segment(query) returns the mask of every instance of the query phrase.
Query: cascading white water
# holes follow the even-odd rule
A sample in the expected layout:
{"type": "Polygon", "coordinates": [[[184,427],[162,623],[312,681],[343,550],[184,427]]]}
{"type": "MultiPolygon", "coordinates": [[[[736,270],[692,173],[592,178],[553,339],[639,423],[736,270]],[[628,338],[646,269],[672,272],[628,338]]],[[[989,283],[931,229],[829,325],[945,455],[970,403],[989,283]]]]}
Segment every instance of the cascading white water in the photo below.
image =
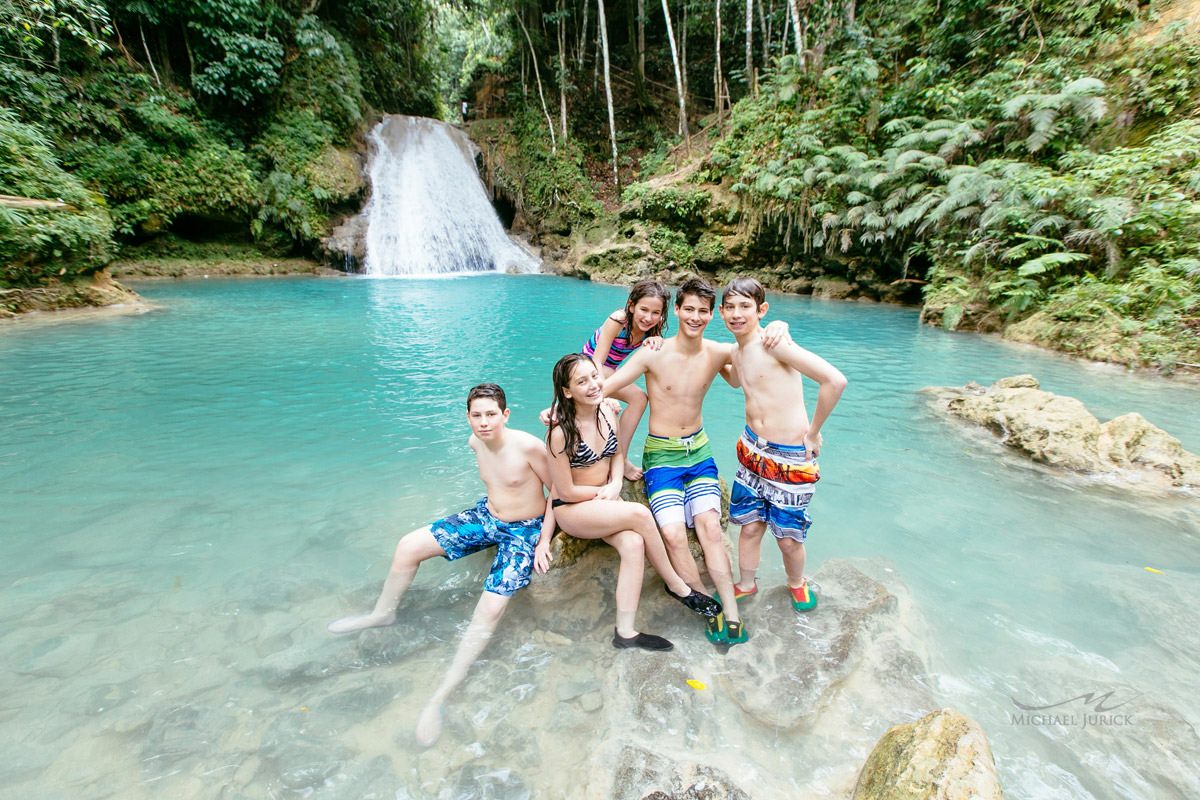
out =
{"type": "Polygon", "coordinates": [[[490,202],[474,162],[475,146],[462,131],[434,119],[390,114],[371,133],[372,150],[370,164],[371,196],[363,212],[367,219],[364,273],[371,275],[423,275],[474,272],[528,272],[538,270],[538,261],[509,238],[490,202]]]}

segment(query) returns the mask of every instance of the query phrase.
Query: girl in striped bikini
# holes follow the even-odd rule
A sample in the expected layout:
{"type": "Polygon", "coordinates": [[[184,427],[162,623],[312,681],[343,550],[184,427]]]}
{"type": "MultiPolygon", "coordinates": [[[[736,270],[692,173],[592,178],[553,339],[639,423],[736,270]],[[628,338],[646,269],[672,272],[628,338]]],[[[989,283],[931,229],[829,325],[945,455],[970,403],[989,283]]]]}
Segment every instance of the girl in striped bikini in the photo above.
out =
{"type": "MultiPolygon", "coordinates": [[[[551,424],[547,435],[555,521],[566,534],[583,539],[601,539],[617,550],[620,558],[616,586],[616,622],[612,646],[622,649],[670,650],[674,645],[662,637],[640,632],[634,626],[644,578],[644,562],[648,560],[663,580],[666,593],[703,617],[716,618],[721,608],[712,597],[692,589],[674,569],[649,507],[621,499],[623,447],[618,444],[612,412],[604,403],[603,379],[595,365],[584,354],[572,353],[560,358],[553,370],[554,397],[551,424]]],[[[534,567],[540,575],[549,569],[551,536],[542,536],[535,548],[534,567]]]]}
{"type": "MultiPolygon", "coordinates": [[[[643,345],[655,350],[662,346],[663,335],[667,327],[667,311],[670,294],[667,288],[658,280],[641,280],[632,287],[624,308],[614,311],[592,335],[582,348],[582,353],[590,358],[603,378],[612,375],[625,359],[643,345]]],[[[619,417],[618,438],[623,450],[627,453],[634,433],[647,407],[647,394],[635,385],[630,385],[614,396],[628,405],[619,417]]],[[[642,476],[642,470],[627,460],[623,471],[625,479],[636,480],[642,476]]]]}

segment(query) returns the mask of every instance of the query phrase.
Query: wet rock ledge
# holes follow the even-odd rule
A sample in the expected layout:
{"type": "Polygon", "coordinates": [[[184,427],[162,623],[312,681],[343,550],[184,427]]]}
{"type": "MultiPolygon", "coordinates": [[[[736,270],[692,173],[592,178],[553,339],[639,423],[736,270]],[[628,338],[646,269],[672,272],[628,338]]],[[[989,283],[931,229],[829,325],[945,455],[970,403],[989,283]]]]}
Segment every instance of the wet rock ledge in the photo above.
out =
{"type": "Polygon", "coordinates": [[[1157,494],[1174,491],[1200,489],[1200,458],[1184,449],[1178,440],[1133,411],[1102,423],[1078,400],[1044,391],[1032,374],[1003,378],[986,388],[972,382],[962,387],[931,387],[921,390],[934,398],[936,407],[947,414],[980,425],[1001,437],[1002,442],[1039,463],[1061,470],[1100,477],[1130,490],[1157,494]]]}

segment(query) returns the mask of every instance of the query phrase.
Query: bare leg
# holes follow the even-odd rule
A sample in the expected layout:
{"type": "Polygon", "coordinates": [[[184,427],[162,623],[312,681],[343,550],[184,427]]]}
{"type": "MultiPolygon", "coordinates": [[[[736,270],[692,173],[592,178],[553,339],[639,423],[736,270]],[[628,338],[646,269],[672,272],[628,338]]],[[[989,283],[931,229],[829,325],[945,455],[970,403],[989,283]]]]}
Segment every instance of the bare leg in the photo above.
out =
{"type": "Polygon", "coordinates": [[[792,539],[786,538],[780,538],[776,540],[782,554],[789,588],[798,588],[804,584],[804,572],[806,557],[805,545],[792,539]]]}
{"type": "MultiPolygon", "coordinates": [[[[637,427],[647,407],[648,401],[647,395],[640,388],[631,385],[623,389],[614,396],[628,406],[620,414],[618,426],[618,439],[626,454],[630,453],[630,445],[637,427]]],[[[629,480],[636,481],[642,477],[643,473],[641,468],[633,464],[631,459],[627,456],[624,468],[624,477],[629,480]]]]}
{"type": "Polygon", "coordinates": [[[671,563],[675,570],[692,589],[705,593],[709,592],[700,578],[699,569],[692,555],[689,547],[686,529],[683,522],[667,524],[662,529],[662,537],[671,563]]]}
{"type": "Polygon", "coordinates": [[[644,549],[642,537],[632,531],[623,531],[603,538],[617,551],[620,559],[615,596],[617,609],[617,618],[616,631],[621,637],[626,638],[637,636],[638,632],[635,626],[635,618],[640,600],[644,571],[644,549]]]}
{"type": "Polygon", "coordinates": [[[394,623],[396,609],[415,576],[421,562],[436,556],[444,556],[445,552],[432,535],[430,527],[426,526],[402,537],[396,548],[392,564],[374,608],[370,613],[342,618],[330,623],[326,628],[333,633],[347,633],[371,627],[390,625],[394,623]]]}
{"type": "Polygon", "coordinates": [[[507,607],[510,597],[488,592],[484,592],[477,604],[470,623],[460,643],[455,655],[440,684],[430,698],[419,717],[415,733],[417,741],[420,745],[427,747],[435,743],[441,734],[444,702],[448,696],[464,679],[469,669],[486,647],[507,607]]]}
{"type": "Polygon", "coordinates": [[[762,539],[766,529],[766,523],[762,521],[755,521],[742,526],[738,541],[738,552],[739,580],[735,587],[744,591],[749,591],[753,589],[756,578],[756,573],[760,564],[762,539]]]}
{"type": "Polygon", "coordinates": [[[618,500],[591,500],[586,502],[560,507],[556,512],[557,518],[564,531],[578,538],[604,538],[614,533],[631,530],[641,536],[646,557],[673,593],[685,597],[690,591],[690,582],[676,571],[652,516],[647,508],[641,504],[618,500]]]}
{"type": "Polygon", "coordinates": [[[740,618],[734,592],[732,574],[732,566],[724,545],[724,536],[721,528],[719,511],[705,511],[695,517],[694,522],[698,538],[702,548],[708,573],[719,593],[726,621],[739,622],[740,618]]]}

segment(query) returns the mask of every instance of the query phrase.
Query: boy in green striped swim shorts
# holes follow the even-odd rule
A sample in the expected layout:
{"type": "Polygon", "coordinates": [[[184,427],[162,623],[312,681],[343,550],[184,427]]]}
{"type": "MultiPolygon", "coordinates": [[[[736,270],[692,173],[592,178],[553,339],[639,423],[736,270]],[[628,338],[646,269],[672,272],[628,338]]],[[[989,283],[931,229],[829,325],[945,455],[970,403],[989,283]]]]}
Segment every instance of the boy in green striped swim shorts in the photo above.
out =
{"type": "MultiPolygon", "coordinates": [[[[699,569],[689,550],[686,527],[694,527],[703,552],[704,560],[723,607],[723,613],[708,619],[707,636],[714,644],[738,644],[749,638],[738,615],[730,563],[720,522],[721,496],[717,470],[702,419],[702,400],[718,373],[733,386],[737,385],[731,364],[732,346],[705,339],[703,334],[715,311],[715,291],[707,282],[693,277],[677,290],[675,305],[678,333],[666,340],[660,350],[638,349],[604,383],[605,394],[611,396],[644,375],[649,399],[649,431],[642,460],[648,498],[675,571],[696,591],[711,593],[700,579],[699,569]]],[[[787,324],[779,322],[763,333],[764,346],[773,347],[787,336],[787,324]]]]}

